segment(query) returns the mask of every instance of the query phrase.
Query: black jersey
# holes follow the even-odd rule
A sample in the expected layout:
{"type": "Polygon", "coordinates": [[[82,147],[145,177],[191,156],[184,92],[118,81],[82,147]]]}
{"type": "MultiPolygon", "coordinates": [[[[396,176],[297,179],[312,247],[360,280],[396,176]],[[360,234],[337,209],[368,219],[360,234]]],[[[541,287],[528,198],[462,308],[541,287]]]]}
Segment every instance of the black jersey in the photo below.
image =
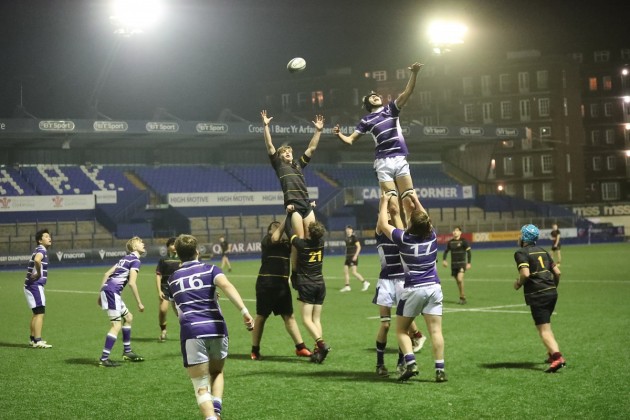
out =
{"type": "Polygon", "coordinates": [[[456,268],[461,268],[466,266],[466,264],[471,262],[471,249],[469,245],[465,239],[461,238],[457,240],[453,238],[447,242],[445,250],[443,254],[443,260],[446,260],[449,252],[451,252],[451,267],[456,268]]]}
{"type": "Polygon", "coordinates": [[[324,252],[324,242],[323,238],[319,240],[307,239],[301,239],[296,235],[291,236],[291,244],[298,250],[297,279],[298,285],[311,284],[323,284],[324,280],[322,271],[324,252]]]}
{"type": "Polygon", "coordinates": [[[357,237],[353,234],[354,235],[346,236],[345,240],[346,250],[346,257],[353,257],[355,254],[357,250],[357,245],[356,245],[358,241],[357,237]]]}
{"type": "Polygon", "coordinates": [[[515,252],[514,257],[518,269],[526,267],[530,270],[530,277],[523,283],[526,303],[530,304],[533,299],[540,295],[557,293],[555,278],[553,273],[553,269],[556,264],[548,253],[541,247],[534,245],[529,245],[521,248],[515,252]]]}
{"type": "Polygon", "coordinates": [[[164,257],[159,260],[156,269],[156,274],[161,274],[161,284],[165,284],[176,269],[177,270],[180,266],[181,262],[179,258],[176,254],[168,255],[164,257]]]}
{"type": "Polygon", "coordinates": [[[262,251],[261,258],[261,266],[258,275],[258,281],[270,282],[287,282],[289,276],[290,264],[290,244],[286,239],[275,243],[271,241],[271,234],[267,234],[261,241],[261,247],[262,251]]]}
{"type": "Polygon", "coordinates": [[[302,170],[310,161],[310,158],[304,154],[299,160],[291,163],[285,163],[277,154],[269,155],[269,157],[272,165],[280,182],[284,197],[284,203],[285,207],[294,202],[309,202],[309,197],[306,182],[302,170]]]}
{"type": "Polygon", "coordinates": [[[229,243],[225,240],[220,242],[221,252],[221,256],[224,256],[229,253],[229,243]]]}

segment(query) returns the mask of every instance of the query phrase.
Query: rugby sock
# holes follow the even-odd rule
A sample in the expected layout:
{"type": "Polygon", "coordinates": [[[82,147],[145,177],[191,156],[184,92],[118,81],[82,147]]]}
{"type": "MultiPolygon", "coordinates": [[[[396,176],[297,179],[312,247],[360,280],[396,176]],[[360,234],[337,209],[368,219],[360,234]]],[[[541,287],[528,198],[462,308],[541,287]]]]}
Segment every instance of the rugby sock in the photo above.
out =
{"type": "Polygon", "coordinates": [[[552,360],[556,360],[562,358],[562,356],[561,352],[556,352],[552,354],[551,353],[551,358],[552,360]]]}
{"type": "Polygon", "coordinates": [[[443,359],[441,360],[435,360],[435,369],[438,370],[444,370],[445,364],[443,359]]]}
{"type": "Polygon", "coordinates": [[[405,354],[404,357],[405,365],[408,366],[409,366],[416,363],[415,355],[412,353],[408,353],[410,354],[405,354]]]}
{"type": "Polygon", "coordinates": [[[35,337],[31,335],[30,337],[30,341],[33,342],[35,341],[35,337]]]}
{"type": "Polygon", "coordinates": [[[125,353],[133,351],[131,349],[131,326],[123,326],[122,329],[122,336],[123,340],[124,350],[125,353]]]}
{"type": "Polygon", "coordinates": [[[260,350],[260,346],[252,346],[251,349],[251,353],[259,354],[260,350]]]}
{"type": "Polygon", "coordinates": [[[404,363],[404,357],[403,353],[402,353],[399,348],[398,356],[397,365],[400,365],[404,363]]]}
{"type": "Polygon", "coordinates": [[[377,362],[377,366],[385,365],[384,364],[384,354],[386,346],[386,342],[378,342],[377,340],[376,344],[377,362]]]}
{"type": "Polygon", "coordinates": [[[105,343],[102,354],[100,360],[107,360],[109,357],[111,350],[113,347],[117,339],[117,336],[116,336],[108,334],[107,333],[105,343]]]}
{"type": "Polygon", "coordinates": [[[323,339],[323,338],[319,337],[321,338],[316,339],[316,345],[319,349],[323,349],[322,350],[326,348],[326,344],[323,339]]]}
{"type": "Polygon", "coordinates": [[[222,411],[222,399],[217,397],[213,397],[213,402],[214,410],[216,415],[220,416],[222,411]]]}
{"type": "Polygon", "coordinates": [[[305,342],[301,342],[301,343],[295,345],[296,349],[297,350],[301,350],[306,348],[305,344],[303,343],[305,342]]]}

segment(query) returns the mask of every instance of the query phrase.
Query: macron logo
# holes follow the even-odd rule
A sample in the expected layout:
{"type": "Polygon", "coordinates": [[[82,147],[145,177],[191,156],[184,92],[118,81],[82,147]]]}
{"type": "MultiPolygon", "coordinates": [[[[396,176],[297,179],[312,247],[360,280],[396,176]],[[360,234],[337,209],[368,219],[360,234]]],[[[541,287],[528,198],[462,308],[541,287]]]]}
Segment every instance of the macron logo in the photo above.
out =
{"type": "Polygon", "coordinates": [[[59,262],[60,261],[61,261],[63,256],[63,252],[57,252],[56,254],[59,262]]]}
{"type": "Polygon", "coordinates": [[[99,249],[99,254],[102,260],[104,259],[105,254],[105,250],[101,249],[100,251],[99,249]]]}

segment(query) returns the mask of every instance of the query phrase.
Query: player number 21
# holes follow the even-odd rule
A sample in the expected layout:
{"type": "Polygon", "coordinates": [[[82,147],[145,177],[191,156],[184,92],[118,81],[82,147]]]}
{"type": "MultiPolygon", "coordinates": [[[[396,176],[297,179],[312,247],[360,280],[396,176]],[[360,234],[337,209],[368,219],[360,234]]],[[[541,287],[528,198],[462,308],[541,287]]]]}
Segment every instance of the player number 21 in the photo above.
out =
{"type": "Polygon", "coordinates": [[[322,251],[320,250],[321,251],[311,252],[309,253],[310,259],[309,257],[309,262],[321,262],[322,260],[322,251]]]}

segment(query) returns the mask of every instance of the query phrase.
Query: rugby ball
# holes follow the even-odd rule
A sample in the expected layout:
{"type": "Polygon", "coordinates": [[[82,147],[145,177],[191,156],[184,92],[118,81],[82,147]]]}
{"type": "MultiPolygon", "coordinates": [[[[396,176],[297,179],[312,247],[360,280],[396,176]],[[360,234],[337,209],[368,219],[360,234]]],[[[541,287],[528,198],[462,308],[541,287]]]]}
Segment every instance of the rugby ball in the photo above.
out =
{"type": "Polygon", "coordinates": [[[289,72],[294,73],[303,71],[306,67],[306,62],[303,58],[299,57],[297,57],[290,60],[287,65],[287,68],[289,72]]]}

